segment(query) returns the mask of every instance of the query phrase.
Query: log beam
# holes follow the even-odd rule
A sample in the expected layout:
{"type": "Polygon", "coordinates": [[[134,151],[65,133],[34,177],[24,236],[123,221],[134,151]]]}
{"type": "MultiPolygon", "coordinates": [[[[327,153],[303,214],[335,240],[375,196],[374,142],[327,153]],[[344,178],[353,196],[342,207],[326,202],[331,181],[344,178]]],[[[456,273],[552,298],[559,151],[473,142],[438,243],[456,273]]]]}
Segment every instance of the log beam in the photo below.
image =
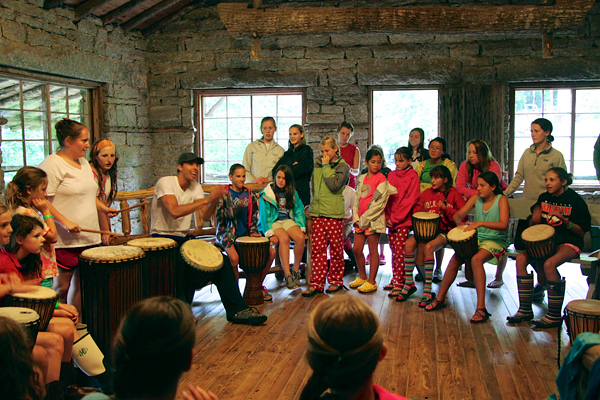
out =
{"type": "Polygon", "coordinates": [[[94,12],[94,10],[112,1],[113,0],[89,0],[82,3],[75,8],[75,21],[79,21],[84,18],[90,14],[94,12]]]}
{"type": "MultiPolygon", "coordinates": [[[[120,25],[124,31],[129,31],[135,29],[154,18],[156,16],[164,12],[175,5],[183,2],[180,0],[164,0],[140,14],[124,23],[120,25]]],[[[187,3],[188,3],[192,0],[188,0],[187,3]]]]}
{"type": "Polygon", "coordinates": [[[108,24],[114,21],[144,2],[149,0],[131,0],[119,7],[111,11],[105,15],[101,17],[104,25],[108,24]]]}
{"type": "Polygon", "coordinates": [[[221,3],[217,5],[218,12],[228,31],[234,36],[252,37],[254,35],[261,37],[280,35],[316,34],[358,32],[388,32],[407,33],[412,32],[453,33],[507,32],[522,31],[543,33],[550,31],[575,29],[592,6],[596,0],[556,0],[554,5],[458,6],[357,7],[331,7],[273,8],[264,9],[249,8],[247,3],[221,3]]]}
{"type": "Polygon", "coordinates": [[[146,37],[157,31],[161,29],[172,22],[178,20],[185,15],[202,5],[207,1],[203,0],[195,0],[176,11],[164,18],[148,27],[149,28],[142,29],[142,35],[146,37]]]}

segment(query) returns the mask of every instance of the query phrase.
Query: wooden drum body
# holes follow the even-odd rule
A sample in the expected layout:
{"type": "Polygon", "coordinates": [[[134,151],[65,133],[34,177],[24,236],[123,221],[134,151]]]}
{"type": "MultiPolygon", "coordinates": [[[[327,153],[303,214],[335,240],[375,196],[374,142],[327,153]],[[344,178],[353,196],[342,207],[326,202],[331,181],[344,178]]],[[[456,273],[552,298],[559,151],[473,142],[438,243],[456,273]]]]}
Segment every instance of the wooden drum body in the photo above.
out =
{"type": "Polygon", "coordinates": [[[413,230],[415,239],[419,242],[428,242],[434,239],[438,235],[438,231],[439,227],[440,217],[437,213],[422,212],[418,212],[413,214],[411,218],[412,218],[413,230]]]}
{"type": "Polygon", "coordinates": [[[239,267],[246,273],[246,285],[244,291],[244,297],[248,305],[259,305],[264,303],[264,298],[262,289],[261,272],[265,269],[269,254],[270,242],[266,237],[246,237],[237,238],[235,242],[235,247],[239,257],[239,267]]]}
{"type": "Polygon", "coordinates": [[[142,287],[145,298],[157,296],[165,296],[176,297],[176,268],[178,256],[178,245],[176,241],[168,238],[141,238],[128,241],[127,245],[142,249],[146,254],[146,258],[143,263],[142,272],[142,287]]]}
{"type": "Polygon", "coordinates": [[[569,336],[572,345],[577,335],[583,332],[589,332],[598,333],[600,330],[600,300],[573,300],[567,304],[564,312],[567,328],[569,336]]]}
{"type": "Polygon", "coordinates": [[[552,256],[556,253],[556,247],[554,241],[555,230],[552,226],[544,224],[539,224],[530,227],[524,230],[521,237],[525,245],[525,248],[530,259],[535,260],[544,260],[552,256]]]}
{"type": "Polygon", "coordinates": [[[478,251],[478,238],[476,229],[465,232],[464,229],[469,225],[463,225],[452,229],[448,234],[448,242],[454,250],[456,255],[463,260],[470,260],[478,251]]]}
{"type": "Polygon", "coordinates": [[[0,316],[7,317],[14,320],[22,327],[26,334],[29,341],[28,345],[32,350],[37,338],[40,322],[40,316],[36,311],[28,308],[18,307],[0,307],[0,316]]]}
{"type": "Polygon", "coordinates": [[[208,282],[211,273],[219,271],[223,265],[223,255],[216,246],[203,240],[197,239],[193,239],[185,242],[180,248],[180,252],[184,262],[184,278],[186,286],[192,287],[195,289],[199,289],[208,282]]]}
{"type": "Polygon", "coordinates": [[[34,291],[23,293],[14,293],[3,298],[1,304],[6,307],[22,307],[31,309],[37,312],[40,318],[39,329],[44,332],[47,329],[49,322],[52,317],[58,297],[54,290],[41,286],[36,286],[34,291]]]}
{"type": "Polygon", "coordinates": [[[144,289],[142,285],[142,265],[145,255],[144,251],[139,248],[130,246],[106,246],[88,249],[82,252],[79,258],[80,269],[83,316],[90,332],[96,341],[103,353],[107,356],[111,354],[111,344],[121,320],[133,305],[144,298],[144,289]]]}

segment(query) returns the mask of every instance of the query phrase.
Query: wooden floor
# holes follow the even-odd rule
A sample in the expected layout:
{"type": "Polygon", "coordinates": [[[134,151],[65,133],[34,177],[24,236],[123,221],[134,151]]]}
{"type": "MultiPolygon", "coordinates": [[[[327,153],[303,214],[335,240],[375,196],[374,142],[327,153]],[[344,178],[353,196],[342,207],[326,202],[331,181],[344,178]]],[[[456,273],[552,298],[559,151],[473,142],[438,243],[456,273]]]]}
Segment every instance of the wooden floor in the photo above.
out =
{"type": "MultiPolygon", "coordinates": [[[[379,316],[385,329],[388,355],[380,364],[375,374],[375,382],[393,392],[415,399],[545,399],[556,390],[554,379],[557,373],[557,330],[533,330],[528,322],[517,326],[507,324],[506,317],[516,312],[518,305],[514,261],[509,260],[505,276],[505,285],[500,289],[487,289],[486,306],[493,315],[490,322],[483,324],[469,324],[476,305],[475,290],[452,286],[447,298],[448,308],[435,312],[426,312],[417,306],[422,288],[405,303],[392,302],[381,288],[391,277],[390,263],[380,267],[378,278],[379,290],[373,294],[363,295],[354,290],[336,293],[335,296],[360,296],[370,304],[379,316]]],[[[216,288],[207,287],[197,292],[193,310],[198,320],[196,354],[192,368],[181,380],[180,391],[191,382],[216,393],[221,400],[255,399],[268,400],[272,399],[289,400],[297,398],[311,371],[303,357],[306,343],[306,324],[309,313],[327,294],[303,299],[300,289],[290,291],[271,274],[265,281],[275,300],[259,306],[259,310],[269,316],[266,325],[259,327],[228,324],[216,288]]],[[[585,298],[587,284],[576,264],[565,264],[559,269],[567,281],[566,305],[570,300],[585,298]]],[[[568,336],[563,328],[560,336],[563,346],[561,359],[568,350],[568,336]]],[[[536,317],[542,316],[546,310],[545,305],[533,305],[536,317]]],[[[486,265],[488,282],[492,280],[495,266],[486,265]]],[[[347,284],[356,277],[354,272],[343,279],[347,284]]],[[[445,265],[453,252],[446,249],[445,265]]],[[[456,282],[465,279],[460,271],[456,282]]],[[[243,290],[244,279],[239,283],[243,290]]]]}

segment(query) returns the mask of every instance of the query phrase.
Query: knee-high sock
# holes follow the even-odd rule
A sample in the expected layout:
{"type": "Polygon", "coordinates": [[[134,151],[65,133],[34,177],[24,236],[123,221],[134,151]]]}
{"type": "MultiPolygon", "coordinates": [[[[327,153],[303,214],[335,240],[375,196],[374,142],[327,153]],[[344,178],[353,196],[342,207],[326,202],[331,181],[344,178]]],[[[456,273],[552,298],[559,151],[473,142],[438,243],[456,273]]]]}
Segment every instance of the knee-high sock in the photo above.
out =
{"type": "Polygon", "coordinates": [[[415,263],[415,252],[405,252],[405,283],[401,293],[407,294],[410,289],[414,287],[413,272],[414,267],[415,263]]]}
{"type": "Polygon", "coordinates": [[[425,274],[425,280],[423,293],[423,297],[430,298],[431,298],[431,291],[433,272],[435,261],[434,263],[434,258],[425,258],[424,260],[425,274]]]}

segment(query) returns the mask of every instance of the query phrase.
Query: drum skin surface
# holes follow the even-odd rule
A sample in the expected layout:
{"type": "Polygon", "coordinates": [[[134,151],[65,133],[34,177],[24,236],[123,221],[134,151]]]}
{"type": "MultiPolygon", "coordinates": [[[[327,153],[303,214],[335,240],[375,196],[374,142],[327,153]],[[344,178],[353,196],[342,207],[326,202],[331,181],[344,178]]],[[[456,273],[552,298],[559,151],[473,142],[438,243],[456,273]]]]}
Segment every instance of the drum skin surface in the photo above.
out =
{"type": "Polygon", "coordinates": [[[160,296],[165,296],[176,297],[176,282],[177,260],[179,256],[178,245],[175,240],[167,238],[141,238],[128,241],[126,246],[132,246],[142,249],[146,254],[146,258],[142,268],[142,285],[145,298],[160,296]]]}
{"type": "Polygon", "coordinates": [[[36,286],[33,291],[22,293],[15,293],[5,296],[0,303],[5,307],[22,307],[31,309],[37,312],[40,318],[39,329],[43,331],[47,329],[49,322],[52,317],[58,297],[54,290],[43,286],[36,286]]]}
{"type": "Polygon", "coordinates": [[[0,307],[0,316],[7,317],[17,322],[23,329],[26,333],[29,341],[30,348],[33,349],[37,336],[39,330],[40,318],[39,314],[34,310],[28,308],[18,307],[0,307]]]}
{"type": "Polygon", "coordinates": [[[521,238],[525,245],[525,248],[529,257],[534,260],[544,260],[552,256],[556,253],[556,247],[554,241],[554,237],[555,229],[551,226],[544,224],[536,224],[524,230],[521,236],[521,238]]]}
{"type": "Polygon", "coordinates": [[[448,234],[448,241],[458,257],[464,260],[472,258],[478,252],[478,243],[477,230],[475,229],[465,232],[464,230],[469,225],[463,225],[452,229],[448,234]]]}

